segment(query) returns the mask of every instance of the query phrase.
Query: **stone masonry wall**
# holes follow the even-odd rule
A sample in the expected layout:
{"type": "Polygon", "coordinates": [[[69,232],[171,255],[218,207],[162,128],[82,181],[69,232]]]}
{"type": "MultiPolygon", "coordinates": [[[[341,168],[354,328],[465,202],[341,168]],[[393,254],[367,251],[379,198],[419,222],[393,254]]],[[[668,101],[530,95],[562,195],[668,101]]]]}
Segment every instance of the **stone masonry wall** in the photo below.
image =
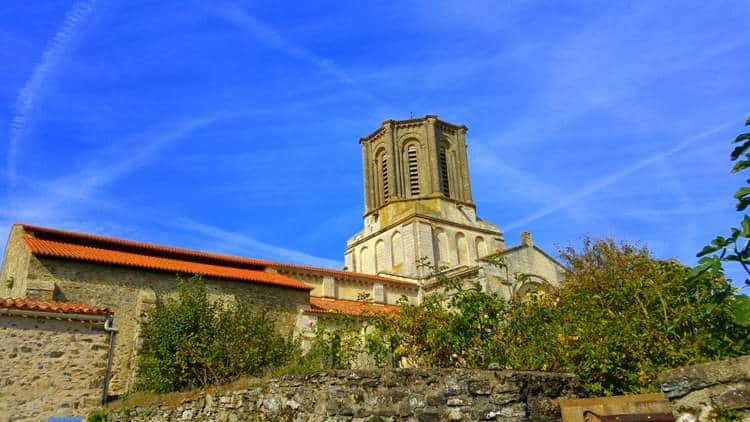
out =
{"type": "MultiPolygon", "coordinates": [[[[114,355],[110,392],[115,395],[127,392],[133,384],[137,351],[140,340],[140,327],[145,318],[145,314],[156,299],[162,299],[176,295],[178,283],[176,274],[117,266],[32,256],[29,265],[28,280],[39,284],[43,282],[54,285],[54,299],[61,301],[75,301],[109,308],[115,313],[114,326],[118,331],[114,355]]],[[[277,318],[279,330],[285,335],[291,335],[296,324],[296,320],[301,309],[309,306],[307,291],[254,283],[204,278],[210,297],[232,303],[239,301],[249,302],[268,310],[277,318]]]]}
{"type": "Polygon", "coordinates": [[[727,360],[695,365],[666,371],[660,374],[659,378],[663,391],[667,396],[672,404],[675,420],[684,422],[693,421],[715,420],[718,412],[730,410],[736,412],[739,421],[750,421],[750,355],[727,360]]]}
{"type": "Polygon", "coordinates": [[[45,420],[48,415],[61,415],[84,414],[100,404],[109,345],[109,334],[103,330],[103,322],[92,322],[0,315],[0,394],[0,420],[23,421],[34,421],[45,420]]]}
{"type": "Polygon", "coordinates": [[[147,404],[115,403],[109,413],[109,421],[388,421],[551,420],[560,419],[556,398],[576,397],[579,390],[579,381],[575,375],[533,372],[434,369],[381,369],[374,370],[332,371],[283,377],[234,391],[166,397],[147,404]]]}
{"type": "Polygon", "coordinates": [[[24,297],[26,290],[26,277],[29,259],[30,255],[20,240],[23,230],[19,225],[12,226],[3,256],[2,271],[0,275],[0,297],[24,297]]]}

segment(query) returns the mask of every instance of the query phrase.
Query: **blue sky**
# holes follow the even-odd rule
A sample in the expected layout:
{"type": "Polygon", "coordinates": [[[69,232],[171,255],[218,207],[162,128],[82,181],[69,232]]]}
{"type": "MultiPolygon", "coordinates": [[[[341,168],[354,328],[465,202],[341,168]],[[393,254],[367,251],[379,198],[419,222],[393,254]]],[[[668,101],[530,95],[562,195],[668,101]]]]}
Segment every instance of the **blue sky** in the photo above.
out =
{"type": "Polygon", "coordinates": [[[579,245],[583,236],[610,237],[648,245],[657,256],[694,264],[696,250],[739,220],[731,195],[743,179],[729,174],[729,144],[750,114],[750,3],[746,2],[536,2],[408,1],[388,2],[76,1],[10,1],[0,12],[0,125],[3,129],[0,225],[3,237],[15,221],[191,248],[316,265],[341,267],[344,242],[362,226],[361,158],[358,140],[386,119],[435,114],[450,122],[467,124],[471,178],[479,215],[501,227],[509,245],[515,245],[521,230],[531,230],[537,244],[554,253],[556,246],[579,245]]]}

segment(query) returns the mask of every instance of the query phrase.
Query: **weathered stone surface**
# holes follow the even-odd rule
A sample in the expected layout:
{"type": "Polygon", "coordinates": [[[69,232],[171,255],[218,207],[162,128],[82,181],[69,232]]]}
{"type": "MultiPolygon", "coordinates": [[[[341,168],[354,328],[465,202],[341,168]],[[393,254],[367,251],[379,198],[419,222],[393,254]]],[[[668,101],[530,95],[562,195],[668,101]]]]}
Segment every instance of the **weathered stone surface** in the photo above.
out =
{"type": "Polygon", "coordinates": [[[45,420],[49,415],[84,414],[100,404],[103,386],[104,368],[106,364],[109,335],[103,329],[103,323],[3,315],[0,319],[0,393],[0,420],[45,420]],[[92,351],[91,345],[102,347],[92,351]]]}
{"type": "Polygon", "coordinates": [[[427,421],[559,419],[559,411],[556,406],[542,406],[538,403],[554,403],[557,398],[578,397],[579,383],[576,375],[528,372],[428,369],[390,369],[382,370],[329,371],[303,375],[281,377],[243,390],[223,393],[215,392],[180,401],[178,405],[172,405],[168,396],[149,405],[128,406],[128,402],[112,404],[109,421],[139,421],[156,420],[171,421],[188,420],[192,421],[237,420],[269,421],[276,420],[305,421],[427,421]],[[497,404],[496,395],[474,394],[477,385],[482,385],[480,392],[497,390],[504,391],[502,404],[497,404]],[[394,378],[402,381],[398,387],[392,387],[394,378]],[[236,405],[241,398],[252,405],[236,405]]]}
{"type": "Polygon", "coordinates": [[[669,370],[661,373],[659,377],[663,392],[671,399],[678,398],[687,394],[692,391],[719,384],[724,384],[746,380],[750,380],[750,355],[722,361],[695,365],[669,370]]]}
{"type": "Polygon", "coordinates": [[[663,372],[659,377],[663,391],[672,403],[674,415],[676,419],[687,421],[710,419],[720,408],[733,409],[737,411],[741,420],[750,420],[750,356],[744,356],[738,358],[679,368],[663,372]]]}

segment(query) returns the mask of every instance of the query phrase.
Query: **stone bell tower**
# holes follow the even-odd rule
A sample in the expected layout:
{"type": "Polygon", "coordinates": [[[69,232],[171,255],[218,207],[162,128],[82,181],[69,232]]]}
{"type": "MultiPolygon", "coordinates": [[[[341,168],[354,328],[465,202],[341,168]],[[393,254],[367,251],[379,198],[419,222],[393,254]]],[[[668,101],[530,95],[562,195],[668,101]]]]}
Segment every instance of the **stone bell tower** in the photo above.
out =
{"type": "Polygon", "coordinates": [[[471,191],[468,167],[465,136],[467,128],[442,121],[432,114],[420,118],[405,120],[387,120],[374,132],[360,140],[363,160],[365,209],[364,229],[349,240],[345,250],[345,265],[348,270],[371,274],[392,275],[416,279],[422,276],[416,262],[425,257],[430,263],[451,268],[472,265],[480,258],[503,248],[503,237],[498,227],[477,217],[471,191]]]}

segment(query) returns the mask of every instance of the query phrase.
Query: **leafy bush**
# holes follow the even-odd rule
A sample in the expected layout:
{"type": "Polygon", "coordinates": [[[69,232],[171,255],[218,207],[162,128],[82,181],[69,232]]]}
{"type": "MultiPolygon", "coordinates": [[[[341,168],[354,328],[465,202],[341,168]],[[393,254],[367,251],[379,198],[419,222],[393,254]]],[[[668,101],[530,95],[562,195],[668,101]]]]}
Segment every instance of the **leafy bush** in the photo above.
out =
{"type": "Polygon", "coordinates": [[[106,422],[108,418],[108,416],[107,411],[103,409],[93,409],[88,415],[86,419],[87,422],[106,422]]]}
{"type": "Polygon", "coordinates": [[[580,252],[570,248],[562,251],[562,257],[570,269],[562,288],[540,300],[519,304],[510,313],[507,327],[498,333],[504,337],[499,341],[507,345],[508,366],[526,369],[543,369],[574,372],[581,377],[591,395],[605,395],[654,391],[658,390],[657,376],[663,369],[750,353],[749,329],[735,323],[732,310],[737,298],[729,281],[719,275],[704,273],[697,277],[690,277],[691,269],[676,262],[652,259],[647,249],[625,244],[619,245],[612,241],[596,241],[586,240],[580,252]]]}
{"type": "MultiPolygon", "coordinates": [[[[669,368],[750,353],[750,329],[735,322],[732,311],[737,298],[730,283],[720,275],[704,273],[691,277],[691,269],[676,262],[653,259],[646,248],[606,241],[586,240],[580,252],[570,248],[561,252],[569,270],[562,288],[550,290],[547,294],[527,300],[507,302],[496,294],[483,292],[477,285],[464,286],[459,280],[440,280],[445,285],[441,292],[427,296],[419,306],[402,303],[402,311],[393,317],[379,316],[366,323],[376,327],[379,338],[365,338],[356,345],[356,350],[392,350],[408,364],[422,366],[478,368],[499,368],[572,372],[580,376],[589,395],[602,395],[658,391],[657,373],[669,368]]],[[[337,355],[345,356],[352,351],[340,350],[337,355]]],[[[337,348],[347,348],[346,344],[339,342],[337,348]]],[[[346,334],[336,333],[342,339],[346,334]]]]}
{"type": "Polygon", "coordinates": [[[256,309],[242,302],[235,306],[227,306],[221,301],[210,301],[204,284],[198,276],[187,280],[180,280],[177,298],[159,302],[143,330],[143,344],[139,358],[139,375],[135,389],[141,391],[168,392],[226,382],[241,375],[257,375],[268,369],[278,367],[285,364],[298,355],[298,350],[293,343],[285,339],[276,331],[274,319],[265,311],[256,309]]]}
{"type": "Polygon", "coordinates": [[[495,335],[502,327],[508,305],[499,295],[483,293],[478,285],[465,286],[456,280],[443,279],[444,289],[426,297],[420,306],[412,306],[403,301],[401,313],[391,318],[381,317],[378,321],[381,331],[387,333],[399,343],[394,352],[399,356],[404,357],[411,364],[430,367],[486,367],[498,361],[496,357],[498,346],[495,341],[495,335]]]}

